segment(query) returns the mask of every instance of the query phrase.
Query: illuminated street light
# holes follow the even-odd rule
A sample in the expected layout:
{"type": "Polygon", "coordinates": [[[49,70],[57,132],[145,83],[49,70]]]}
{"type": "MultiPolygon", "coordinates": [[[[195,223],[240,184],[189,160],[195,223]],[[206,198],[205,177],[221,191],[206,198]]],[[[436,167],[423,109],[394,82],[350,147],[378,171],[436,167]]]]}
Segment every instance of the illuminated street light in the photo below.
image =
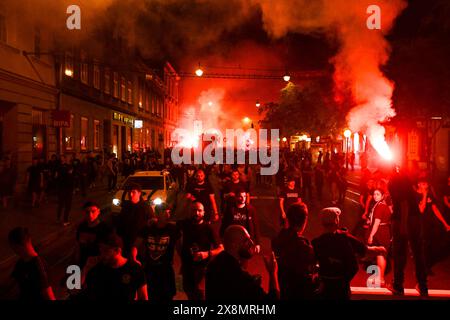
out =
{"type": "Polygon", "coordinates": [[[287,138],[285,137],[283,137],[282,141],[285,142],[287,142],[287,138]]]}
{"type": "Polygon", "coordinates": [[[72,77],[73,75],[73,71],[69,69],[65,69],[65,75],[69,77],[72,77]]]}
{"type": "Polygon", "coordinates": [[[213,102],[209,101],[208,104],[210,106],[214,105],[213,104],[213,102]]]}
{"type": "Polygon", "coordinates": [[[256,106],[258,109],[261,105],[259,101],[260,100],[256,100],[256,106]]]}
{"type": "Polygon", "coordinates": [[[200,62],[199,65],[196,71],[195,70],[195,74],[199,77],[201,77],[203,75],[203,71],[200,65],[200,62]]]}
{"type": "Polygon", "coordinates": [[[283,80],[287,82],[291,81],[290,80],[290,75],[289,74],[285,74],[283,77],[283,80]]]}
{"type": "Polygon", "coordinates": [[[251,119],[247,117],[245,117],[241,120],[245,123],[243,124],[249,124],[251,121],[251,119]]]}
{"type": "Polygon", "coordinates": [[[344,137],[349,138],[350,138],[352,132],[350,131],[352,130],[346,129],[344,132],[344,137]]]}

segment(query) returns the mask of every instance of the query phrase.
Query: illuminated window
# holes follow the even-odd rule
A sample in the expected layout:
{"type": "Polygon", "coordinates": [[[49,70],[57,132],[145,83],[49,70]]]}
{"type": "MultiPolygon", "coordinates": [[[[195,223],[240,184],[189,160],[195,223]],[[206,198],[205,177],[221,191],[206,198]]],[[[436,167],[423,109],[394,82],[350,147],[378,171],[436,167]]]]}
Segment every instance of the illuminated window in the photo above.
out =
{"type": "Polygon", "coordinates": [[[73,127],[74,119],[74,115],[71,115],[70,120],[70,127],[68,128],[64,128],[64,142],[65,150],[73,150],[74,146],[74,132],[73,127]]]}
{"type": "Polygon", "coordinates": [[[95,89],[99,90],[100,88],[100,69],[98,65],[94,65],[93,70],[93,85],[95,89]]]}
{"type": "Polygon", "coordinates": [[[132,83],[133,82],[129,81],[127,83],[127,100],[128,104],[132,104],[133,102],[133,98],[132,93],[133,95],[132,87],[132,83]]]}
{"type": "Polygon", "coordinates": [[[124,102],[128,101],[126,99],[126,82],[125,77],[121,77],[121,84],[120,82],[121,89],[121,93],[120,91],[121,96],[121,100],[124,102]]]}
{"type": "Polygon", "coordinates": [[[70,53],[66,53],[65,58],[65,75],[69,77],[73,77],[73,69],[74,71],[73,63],[73,59],[70,53]]]}
{"type": "Polygon", "coordinates": [[[110,86],[110,73],[109,69],[105,69],[104,78],[104,92],[105,94],[109,94],[111,93],[110,86]]]}
{"type": "Polygon", "coordinates": [[[144,108],[144,86],[142,82],[143,81],[139,81],[138,91],[139,89],[138,96],[139,96],[138,99],[139,99],[138,103],[138,107],[140,110],[144,108]]]}
{"type": "Polygon", "coordinates": [[[88,137],[88,118],[82,117],[81,120],[81,135],[80,133],[81,140],[80,149],[85,151],[86,149],[87,151],[88,137]]]}
{"type": "Polygon", "coordinates": [[[117,72],[114,72],[113,79],[113,94],[114,98],[118,98],[119,96],[119,77],[117,72]]]}
{"type": "Polygon", "coordinates": [[[100,121],[98,120],[94,120],[94,148],[95,150],[99,150],[100,148],[100,121]]]}

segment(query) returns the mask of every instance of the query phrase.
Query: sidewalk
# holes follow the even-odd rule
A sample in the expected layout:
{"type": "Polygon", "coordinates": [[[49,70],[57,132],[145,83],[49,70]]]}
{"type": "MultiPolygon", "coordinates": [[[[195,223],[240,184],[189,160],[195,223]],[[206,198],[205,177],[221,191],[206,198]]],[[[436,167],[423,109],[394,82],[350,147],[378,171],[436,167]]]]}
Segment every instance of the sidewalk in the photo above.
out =
{"type": "Polygon", "coordinates": [[[101,203],[105,195],[109,199],[110,195],[108,194],[104,185],[87,190],[88,195],[84,198],[79,194],[73,195],[72,208],[69,219],[72,225],[64,227],[56,222],[57,204],[55,196],[49,196],[48,203],[44,203],[38,208],[31,208],[30,204],[25,201],[17,201],[17,208],[0,209],[0,274],[15,260],[15,256],[9,246],[7,238],[8,232],[13,228],[19,226],[27,227],[29,229],[33,242],[37,249],[44,247],[77,225],[82,220],[81,207],[85,201],[94,199],[99,202],[104,207],[110,203],[101,203]]]}

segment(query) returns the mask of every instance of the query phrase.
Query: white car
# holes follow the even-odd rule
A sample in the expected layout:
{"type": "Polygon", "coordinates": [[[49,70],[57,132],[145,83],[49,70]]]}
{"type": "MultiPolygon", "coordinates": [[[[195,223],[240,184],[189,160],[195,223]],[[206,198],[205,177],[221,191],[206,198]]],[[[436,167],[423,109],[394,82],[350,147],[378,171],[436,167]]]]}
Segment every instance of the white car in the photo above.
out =
{"type": "Polygon", "coordinates": [[[168,171],[164,170],[162,171],[141,171],[127,177],[119,189],[114,195],[112,202],[111,211],[113,214],[117,214],[121,212],[123,202],[130,200],[128,187],[129,188],[130,184],[139,184],[142,189],[142,198],[150,204],[153,208],[157,205],[164,203],[172,205],[176,198],[176,193],[178,190],[178,185],[173,179],[168,171]]]}

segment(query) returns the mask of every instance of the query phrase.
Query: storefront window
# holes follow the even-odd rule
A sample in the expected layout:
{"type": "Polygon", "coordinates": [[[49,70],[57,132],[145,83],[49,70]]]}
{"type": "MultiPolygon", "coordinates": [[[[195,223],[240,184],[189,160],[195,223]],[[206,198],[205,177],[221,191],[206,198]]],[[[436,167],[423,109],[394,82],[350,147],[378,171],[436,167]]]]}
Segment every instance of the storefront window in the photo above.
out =
{"type": "Polygon", "coordinates": [[[94,148],[95,150],[99,150],[100,148],[100,121],[96,120],[94,120],[94,148]]]}
{"type": "Polygon", "coordinates": [[[117,155],[118,155],[118,143],[119,145],[118,136],[118,132],[119,130],[118,125],[114,125],[113,128],[113,135],[112,139],[113,145],[113,153],[117,155]]]}
{"type": "Polygon", "coordinates": [[[81,138],[81,142],[80,146],[83,151],[87,150],[88,144],[88,118],[82,117],[81,120],[81,135],[80,133],[81,138]]]}
{"type": "Polygon", "coordinates": [[[132,137],[133,131],[132,133],[132,128],[128,128],[127,141],[127,151],[132,151],[132,137]]]}
{"type": "Polygon", "coordinates": [[[46,132],[46,128],[43,117],[43,112],[38,110],[32,110],[32,156],[41,159],[45,159],[46,132]]]}
{"type": "Polygon", "coordinates": [[[73,150],[74,146],[74,132],[73,128],[74,122],[74,117],[75,116],[71,115],[70,120],[70,127],[68,128],[64,128],[64,136],[65,136],[64,140],[65,150],[73,150]]]}

